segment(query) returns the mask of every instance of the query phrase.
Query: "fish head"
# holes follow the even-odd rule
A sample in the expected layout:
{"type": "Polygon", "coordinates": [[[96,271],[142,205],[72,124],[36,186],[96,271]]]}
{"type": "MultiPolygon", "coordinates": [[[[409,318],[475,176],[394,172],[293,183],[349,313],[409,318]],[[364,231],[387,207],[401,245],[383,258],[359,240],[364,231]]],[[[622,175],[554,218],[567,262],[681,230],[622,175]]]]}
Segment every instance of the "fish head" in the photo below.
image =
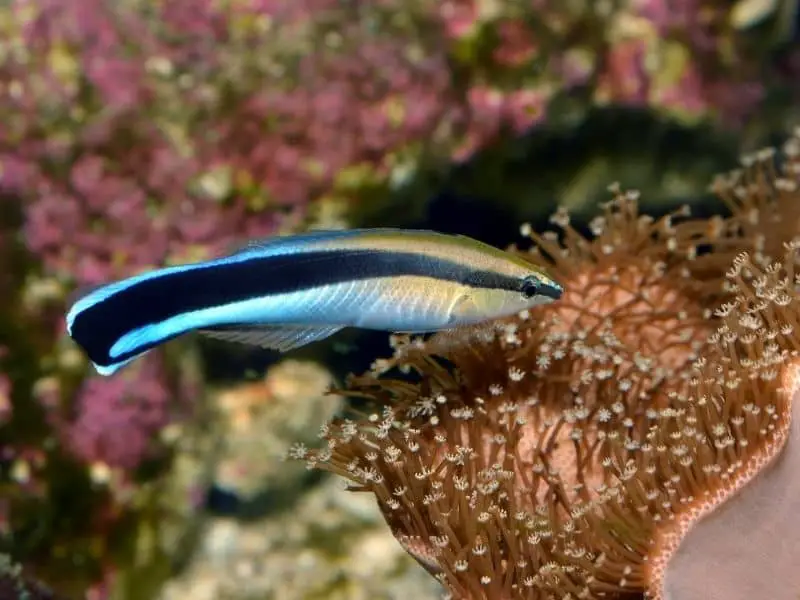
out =
{"type": "Polygon", "coordinates": [[[452,322],[471,323],[510,316],[537,306],[551,303],[561,298],[565,289],[542,268],[510,254],[507,262],[497,272],[497,276],[482,276],[475,281],[468,283],[463,289],[462,294],[454,304],[452,322]]]}
{"type": "Polygon", "coordinates": [[[530,309],[536,306],[551,303],[560,298],[563,293],[563,287],[559,284],[542,273],[532,272],[519,280],[519,285],[517,289],[498,288],[478,290],[475,301],[483,308],[484,313],[491,318],[509,316],[530,309]]]}

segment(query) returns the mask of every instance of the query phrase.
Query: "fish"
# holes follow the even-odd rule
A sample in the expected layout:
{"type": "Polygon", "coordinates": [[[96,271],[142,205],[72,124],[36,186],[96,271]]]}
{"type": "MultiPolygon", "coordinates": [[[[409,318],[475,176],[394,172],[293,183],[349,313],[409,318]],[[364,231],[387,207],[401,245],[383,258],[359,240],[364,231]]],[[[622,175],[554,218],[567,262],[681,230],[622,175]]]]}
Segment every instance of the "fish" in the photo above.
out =
{"type": "Polygon", "coordinates": [[[82,349],[98,373],[108,376],[152,349],[192,331],[213,338],[286,352],[329,337],[346,327],[415,334],[435,332],[494,320],[560,299],[564,289],[544,269],[525,258],[462,235],[410,229],[376,228],[368,229],[320,230],[253,241],[223,257],[157,269],[78,293],[66,315],[66,332],[82,349]]]}

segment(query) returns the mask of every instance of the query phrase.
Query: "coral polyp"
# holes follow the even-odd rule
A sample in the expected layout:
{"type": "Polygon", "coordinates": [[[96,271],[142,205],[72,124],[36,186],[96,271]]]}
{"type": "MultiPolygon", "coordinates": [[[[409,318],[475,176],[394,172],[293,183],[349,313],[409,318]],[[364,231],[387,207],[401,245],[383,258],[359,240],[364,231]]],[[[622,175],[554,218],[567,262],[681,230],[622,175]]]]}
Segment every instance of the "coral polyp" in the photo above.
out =
{"type": "MultiPolygon", "coordinates": [[[[778,210],[789,216],[798,173],[790,151],[787,164],[775,171],[765,156],[732,179],[732,215],[694,220],[685,212],[654,219],[639,213],[636,194],[612,188],[613,198],[593,225],[591,239],[574,231],[564,210],[553,218],[562,233],[533,236],[537,258],[547,258],[566,293],[556,305],[536,309],[483,330],[437,335],[428,340],[397,338],[394,357],[376,363],[374,371],[352,379],[342,392],[372,398],[377,410],[358,419],[334,421],[322,432],[328,446],[319,451],[296,449],[293,454],[351,481],[354,489],[374,494],[397,540],[458,599],[664,597],[664,586],[676,581],[698,594],[706,583],[670,573],[671,559],[691,551],[693,530],[703,542],[703,519],[726,506],[737,509],[736,495],[781,454],[788,438],[797,346],[794,335],[798,322],[795,275],[798,241],[767,239],[759,224],[770,223],[778,210]],[[418,383],[390,375],[394,367],[418,373],[418,383]],[[742,185],[742,177],[761,184],[742,185]]],[[[726,568],[724,576],[735,581],[737,574],[726,568]]]]}

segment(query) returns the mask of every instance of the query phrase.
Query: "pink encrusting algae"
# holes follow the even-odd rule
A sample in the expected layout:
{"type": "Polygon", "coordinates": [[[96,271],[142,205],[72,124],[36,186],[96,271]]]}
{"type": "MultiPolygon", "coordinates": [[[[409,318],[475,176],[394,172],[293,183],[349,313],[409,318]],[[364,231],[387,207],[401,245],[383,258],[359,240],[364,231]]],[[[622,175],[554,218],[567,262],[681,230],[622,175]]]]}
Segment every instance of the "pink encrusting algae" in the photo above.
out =
{"type": "Polygon", "coordinates": [[[748,69],[707,58],[720,47],[736,48],[731,31],[713,25],[727,13],[710,2],[704,9],[714,22],[696,24],[689,10],[661,10],[654,1],[636,9],[598,9],[594,3],[535,2],[529,7],[489,9],[471,1],[399,3],[391,0],[357,12],[327,1],[305,2],[287,9],[276,3],[232,2],[227,9],[211,1],[163,3],[47,0],[43,2],[16,0],[2,26],[10,48],[0,65],[0,110],[9,116],[0,126],[0,185],[25,200],[27,246],[43,259],[48,270],[81,283],[92,283],[173,260],[228,248],[232,238],[261,236],[298,225],[312,200],[326,198],[352,168],[366,169],[386,181],[395,165],[417,155],[464,158],[497,138],[506,129],[519,134],[546,118],[550,99],[577,86],[596,85],[595,102],[658,107],[700,117],[711,114],[737,118],[750,114],[760,96],[748,69]],[[486,26],[495,33],[486,64],[470,49],[486,26]],[[677,36],[675,18],[694,32],[685,43],[677,36]],[[451,67],[454,59],[467,79],[457,85],[451,67]],[[653,64],[669,66],[667,80],[651,68],[653,64]],[[371,28],[376,21],[386,27],[379,34],[371,28]]]}
{"type": "Polygon", "coordinates": [[[127,470],[135,469],[153,448],[153,443],[162,429],[172,421],[175,401],[160,372],[160,367],[157,356],[148,356],[128,374],[115,378],[92,377],[86,380],[77,394],[76,419],[63,425],[63,441],[67,448],[86,464],[101,462],[111,467],[127,470]]]}

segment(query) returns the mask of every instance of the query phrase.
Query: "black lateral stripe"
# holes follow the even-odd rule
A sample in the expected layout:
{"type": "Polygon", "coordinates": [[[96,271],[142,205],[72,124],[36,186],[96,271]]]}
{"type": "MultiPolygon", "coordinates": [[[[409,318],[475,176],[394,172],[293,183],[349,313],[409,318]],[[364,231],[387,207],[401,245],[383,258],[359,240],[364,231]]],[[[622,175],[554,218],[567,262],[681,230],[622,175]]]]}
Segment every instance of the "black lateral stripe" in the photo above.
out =
{"type": "MultiPolygon", "coordinates": [[[[215,306],[261,297],[290,293],[347,281],[396,276],[424,276],[463,283],[475,287],[520,290],[520,280],[497,273],[476,271],[467,266],[421,253],[371,250],[322,251],[253,258],[244,261],[214,264],[201,268],[193,268],[144,280],[111,296],[79,313],[73,323],[72,336],[84,349],[92,361],[103,367],[130,357],[125,355],[112,361],[108,351],[121,336],[146,325],[163,321],[180,314],[215,306]]],[[[149,348],[140,348],[137,354],[149,348]]]]}

